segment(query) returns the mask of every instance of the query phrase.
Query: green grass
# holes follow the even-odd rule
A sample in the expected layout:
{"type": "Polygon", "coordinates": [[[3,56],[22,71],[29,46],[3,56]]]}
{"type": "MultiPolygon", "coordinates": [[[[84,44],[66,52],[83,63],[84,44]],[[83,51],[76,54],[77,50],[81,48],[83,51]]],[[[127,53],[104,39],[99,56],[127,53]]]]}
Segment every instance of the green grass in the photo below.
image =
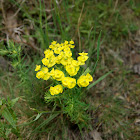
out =
{"type": "MultiPolygon", "coordinates": [[[[18,125],[21,137],[27,139],[40,139],[43,137],[53,139],[71,139],[76,135],[78,140],[85,136],[85,131],[89,132],[93,129],[97,129],[101,133],[101,137],[106,140],[111,139],[139,139],[139,129],[134,123],[138,117],[137,108],[135,105],[139,103],[139,88],[140,86],[134,76],[126,68],[119,58],[109,54],[110,50],[118,54],[123,48],[122,44],[129,38],[129,33],[133,34],[138,30],[140,11],[140,5],[137,0],[123,1],[118,1],[108,0],[105,2],[102,0],[98,1],[86,1],[82,0],[72,1],[73,0],[63,1],[58,5],[55,0],[45,1],[40,0],[36,1],[32,0],[31,3],[24,3],[18,15],[20,23],[26,23],[24,28],[29,32],[21,36],[30,43],[30,37],[33,37],[35,41],[35,47],[41,49],[41,51],[36,51],[33,49],[28,49],[25,47],[30,47],[10,41],[10,46],[8,46],[6,40],[0,47],[0,53],[5,59],[9,61],[14,68],[14,72],[10,72],[1,70],[0,78],[2,79],[0,83],[0,89],[4,97],[10,96],[11,100],[19,96],[22,99],[15,104],[17,109],[12,108],[17,115],[18,125]],[[89,53],[90,58],[88,61],[85,69],[90,68],[94,78],[94,82],[89,87],[89,92],[83,92],[84,96],[83,101],[86,103],[80,103],[81,107],[74,99],[74,104],[80,108],[84,108],[88,114],[87,118],[84,116],[85,121],[90,116],[91,120],[87,127],[82,126],[78,127],[76,120],[77,114],[74,112],[67,116],[66,113],[69,113],[71,109],[71,104],[68,103],[64,114],[50,102],[47,104],[44,99],[44,94],[48,88],[48,85],[43,81],[38,80],[35,76],[34,68],[36,64],[39,64],[41,59],[43,50],[47,49],[52,40],[56,40],[59,42],[73,39],[77,46],[73,52],[76,58],[79,51],[83,50],[89,53]],[[45,12],[45,9],[51,9],[51,12],[45,12]],[[13,50],[17,51],[18,53],[13,53],[13,50]],[[52,18],[47,19],[50,15],[52,18]],[[32,25],[32,29],[30,29],[31,23],[32,25]],[[89,106],[87,108],[86,102],[89,106]],[[16,48],[21,48],[17,50],[16,48]]],[[[8,130],[11,125],[8,119],[6,120],[7,134],[3,134],[6,139],[10,132],[8,130]]],[[[17,1],[9,0],[9,4],[15,5],[15,9],[18,9],[20,5],[17,1]]],[[[0,30],[3,31],[4,25],[0,23],[0,30]]],[[[0,33],[4,39],[6,34],[0,33]]],[[[0,22],[2,19],[2,14],[0,14],[0,22]]],[[[74,108],[74,110],[78,110],[78,108],[74,108]]],[[[65,103],[68,100],[64,99],[65,103]]]]}

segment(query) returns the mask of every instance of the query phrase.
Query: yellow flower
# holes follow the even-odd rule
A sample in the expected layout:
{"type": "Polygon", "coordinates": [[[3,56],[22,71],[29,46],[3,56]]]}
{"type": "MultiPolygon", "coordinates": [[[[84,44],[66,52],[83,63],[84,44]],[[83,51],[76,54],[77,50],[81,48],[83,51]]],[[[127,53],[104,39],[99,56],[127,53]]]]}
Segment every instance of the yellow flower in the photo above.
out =
{"type": "Polygon", "coordinates": [[[62,83],[64,87],[67,87],[68,83],[70,77],[65,77],[62,79],[62,83]]]}
{"type": "Polygon", "coordinates": [[[60,46],[61,48],[61,46],[58,42],[55,46],[59,48],[60,46]]]}
{"type": "Polygon", "coordinates": [[[63,56],[61,60],[60,61],[61,64],[65,66],[71,64],[73,59],[74,58],[70,57],[63,56]]]}
{"type": "Polygon", "coordinates": [[[61,62],[62,57],[63,58],[64,53],[63,52],[59,52],[61,53],[55,58],[57,59],[56,62],[58,64],[62,63],[61,62]]]}
{"type": "Polygon", "coordinates": [[[62,49],[61,47],[55,47],[54,50],[55,55],[56,54],[60,54],[60,53],[62,49]]]}
{"type": "Polygon", "coordinates": [[[43,80],[48,80],[50,78],[50,74],[48,73],[46,73],[43,78],[43,80]]]}
{"type": "Polygon", "coordinates": [[[54,72],[53,78],[57,80],[57,81],[61,81],[63,79],[64,75],[65,74],[61,71],[56,69],[54,72]]]}
{"type": "Polygon", "coordinates": [[[35,71],[39,71],[41,67],[40,65],[36,65],[35,71]]]}
{"type": "Polygon", "coordinates": [[[76,45],[72,45],[70,44],[69,46],[70,48],[74,48],[75,46],[76,45]]]}
{"type": "Polygon", "coordinates": [[[42,69],[41,69],[44,73],[44,74],[48,73],[48,68],[46,67],[42,67],[42,69]]]}
{"type": "Polygon", "coordinates": [[[74,67],[76,68],[76,72],[78,72],[80,68],[79,66],[74,67]]]}
{"type": "Polygon", "coordinates": [[[37,71],[36,77],[39,79],[44,77],[44,72],[40,71],[38,73],[37,71]]]}
{"type": "Polygon", "coordinates": [[[75,66],[79,66],[79,62],[76,60],[72,60],[72,65],[75,66]]]}
{"type": "Polygon", "coordinates": [[[87,53],[81,52],[83,53],[79,53],[79,55],[83,56],[87,56],[89,54],[87,53]]]}
{"type": "Polygon", "coordinates": [[[77,58],[79,62],[80,65],[84,65],[86,60],[88,59],[88,56],[87,56],[81,55],[83,56],[80,56],[77,58]]]}
{"type": "Polygon", "coordinates": [[[63,92],[63,88],[62,85],[57,85],[53,87],[50,87],[50,94],[52,95],[56,95],[63,92]]]}
{"type": "Polygon", "coordinates": [[[70,51],[65,51],[64,53],[65,57],[71,57],[72,56],[72,52],[70,51]]]}
{"type": "Polygon", "coordinates": [[[51,86],[49,90],[51,95],[55,95],[56,94],[54,90],[54,87],[51,86]]]}
{"type": "Polygon", "coordinates": [[[55,65],[56,63],[57,58],[53,55],[49,60],[49,62],[47,66],[50,68],[51,67],[55,65]]]}
{"type": "Polygon", "coordinates": [[[67,65],[71,65],[72,63],[73,58],[71,57],[70,56],[67,60],[67,65]]]}
{"type": "MultiPolygon", "coordinates": [[[[47,80],[51,77],[50,76],[54,79],[58,81],[61,81],[64,87],[66,87],[70,89],[74,88],[76,85],[76,79],[69,77],[65,77],[63,71],[57,69],[51,68],[53,69],[49,72],[48,68],[50,68],[54,66],[56,64],[62,64],[65,69],[70,76],[75,76],[79,70],[80,69],[80,65],[84,65],[86,60],[88,59],[88,53],[83,52],[78,54],[81,56],[78,56],[77,60],[74,60],[72,57],[72,53],[70,49],[75,47],[74,42],[73,40],[69,41],[63,41],[65,42],[60,44],[56,42],[58,41],[52,41],[51,45],[49,45],[49,49],[44,50],[45,58],[42,59],[42,62],[44,66],[42,69],[40,65],[36,65],[35,71],[39,71],[40,72],[37,72],[36,76],[38,79],[42,78],[43,80],[47,80]],[[45,67],[46,65],[48,67],[45,67]],[[41,71],[38,70],[40,70],[41,69],[41,71]]],[[[88,73],[86,75],[82,75],[77,81],[78,86],[81,87],[87,87],[89,84],[89,82],[93,81],[93,77],[88,73]]],[[[63,88],[62,85],[56,85],[58,86],[50,87],[50,94],[52,95],[56,95],[63,92],[63,88]]]]}
{"type": "Polygon", "coordinates": [[[68,86],[66,86],[70,89],[74,88],[76,84],[76,79],[72,78],[71,77],[69,83],[68,81],[68,86]]]}
{"type": "Polygon", "coordinates": [[[53,50],[54,49],[54,45],[49,45],[49,48],[53,50]]]}
{"type": "Polygon", "coordinates": [[[66,70],[70,76],[73,76],[77,74],[77,72],[74,66],[72,65],[66,65],[66,70]]]}
{"type": "Polygon", "coordinates": [[[68,58],[62,58],[60,61],[61,64],[65,66],[65,64],[66,66],[68,62],[68,58]]]}
{"type": "Polygon", "coordinates": [[[93,77],[88,73],[87,72],[86,76],[89,81],[89,82],[93,81],[93,77]]]}
{"type": "Polygon", "coordinates": [[[59,94],[59,93],[58,89],[57,91],[55,87],[50,87],[50,93],[51,95],[55,95],[59,94]]]}
{"type": "Polygon", "coordinates": [[[78,86],[81,87],[87,87],[89,85],[89,81],[86,76],[80,76],[80,77],[77,82],[78,86]]]}
{"type": "Polygon", "coordinates": [[[42,62],[46,67],[49,63],[49,60],[47,58],[43,58],[42,61],[42,62]]]}
{"type": "Polygon", "coordinates": [[[67,46],[65,46],[64,51],[65,52],[71,52],[70,48],[67,46]]]}
{"type": "Polygon", "coordinates": [[[59,90],[59,93],[62,93],[63,92],[63,88],[62,85],[56,85],[55,87],[58,92],[59,90]]]}
{"type": "Polygon", "coordinates": [[[70,44],[74,44],[74,41],[72,40],[71,39],[70,44]]]}
{"type": "Polygon", "coordinates": [[[55,73],[54,72],[54,68],[50,71],[49,75],[50,73],[50,77],[51,75],[53,77],[55,73]]]}
{"type": "Polygon", "coordinates": [[[54,41],[50,44],[54,45],[58,42],[54,41]]]}
{"type": "Polygon", "coordinates": [[[59,59],[63,58],[64,52],[60,52],[60,54],[58,56],[59,59]]]}
{"type": "Polygon", "coordinates": [[[68,43],[68,41],[65,41],[64,44],[67,45],[68,43]]]}
{"type": "Polygon", "coordinates": [[[47,49],[47,50],[44,51],[45,57],[45,58],[49,58],[53,56],[54,54],[52,50],[47,49]]]}
{"type": "Polygon", "coordinates": [[[63,86],[69,88],[70,89],[74,87],[75,87],[76,83],[76,79],[68,77],[64,77],[62,80],[62,82],[63,86]]]}

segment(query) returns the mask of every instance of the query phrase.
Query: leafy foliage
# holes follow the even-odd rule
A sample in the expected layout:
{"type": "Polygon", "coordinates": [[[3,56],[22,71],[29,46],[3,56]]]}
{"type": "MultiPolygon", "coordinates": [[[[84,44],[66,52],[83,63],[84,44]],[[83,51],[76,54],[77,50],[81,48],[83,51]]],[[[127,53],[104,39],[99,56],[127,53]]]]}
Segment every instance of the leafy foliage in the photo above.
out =
{"type": "Polygon", "coordinates": [[[18,100],[20,98],[17,98],[10,100],[10,98],[7,98],[7,100],[3,98],[1,98],[0,101],[0,119],[3,119],[3,123],[1,120],[0,123],[0,137],[2,137],[6,139],[10,138],[9,137],[9,134],[12,133],[16,135],[18,137],[20,137],[20,131],[18,127],[17,126],[17,120],[18,120],[16,115],[13,109],[12,109],[15,104],[18,100]]]}

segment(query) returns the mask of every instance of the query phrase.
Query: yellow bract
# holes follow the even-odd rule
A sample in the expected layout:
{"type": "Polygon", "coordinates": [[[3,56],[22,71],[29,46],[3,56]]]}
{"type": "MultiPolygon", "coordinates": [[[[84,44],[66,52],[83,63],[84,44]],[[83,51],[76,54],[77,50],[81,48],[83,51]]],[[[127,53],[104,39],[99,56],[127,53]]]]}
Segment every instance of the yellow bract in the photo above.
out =
{"type": "Polygon", "coordinates": [[[66,65],[66,70],[70,76],[75,76],[79,70],[79,66],[75,66],[74,68],[74,65],[66,65]]]}
{"type": "Polygon", "coordinates": [[[42,67],[42,72],[43,70],[44,74],[48,73],[48,68],[46,67],[42,67]]]}
{"type": "Polygon", "coordinates": [[[89,81],[89,82],[93,81],[93,77],[88,73],[87,72],[86,76],[89,81]]]}
{"type": "Polygon", "coordinates": [[[62,82],[63,86],[69,88],[70,89],[75,87],[76,83],[76,79],[69,77],[64,77],[62,80],[62,82]]]}
{"type": "Polygon", "coordinates": [[[54,52],[48,49],[44,51],[45,57],[46,58],[51,58],[54,54],[54,52]]]}
{"type": "Polygon", "coordinates": [[[49,60],[47,58],[43,58],[42,61],[42,62],[46,67],[49,63],[49,60]]]}
{"type": "Polygon", "coordinates": [[[84,65],[86,60],[88,59],[88,56],[82,55],[77,58],[79,62],[79,65],[84,65]]]}
{"type": "Polygon", "coordinates": [[[54,41],[50,44],[54,45],[58,42],[54,41]]]}
{"type": "Polygon", "coordinates": [[[79,55],[83,56],[87,56],[89,54],[87,53],[81,52],[83,53],[79,53],[79,55]]]}
{"type": "Polygon", "coordinates": [[[48,80],[50,78],[50,74],[48,73],[44,75],[43,80],[48,80]]]}
{"type": "Polygon", "coordinates": [[[74,44],[74,41],[72,40],[71,39],[70,44],[74,44]]]}
{"type": "MultiPolygon", "coordinates": [[[[53,87],[50,87],[50,94],[52,95],[56,95],[63,92],[63,87],[65,87],[71,89],[75,87],[76,85],[76,79],[71,77],[72,76],[76,76],[80,68],[80,65],[84,65],[86,61],[88,58],[88,53],[82,52],[83,53],[79,53],[79,55],[76,60],[72,58],[72,53],[71,48],[73,48],[75,47],[74,42],[73,40],[69,41],[63,41],[65,42],[60,44],[56,42],[58,41],[53,41],[49,47],[49,49],[46,49],[44,52],[45,56],[42,60],[43,65],[42,69],[40,65],[36,65],[35,71],[40,71],[36,73],[36,76],[39,79],[47,80],[50,78],[59,82],[62,82],[62,85],[58,85],[53,87]],[[67,71],[61,71],[65,69],[67,71]],[[70,77],[67,76],[69,75],[70,77]]],[[[88,83],[94,80],[93,79],[92,76],[88,73],[86,75],[82,75],[77,81],[77,83],[79,87],[86,87],[90,84],[88,83]]]]}
{"type": "Polygon", "coordinates": [[[40,71],[38,73],[37,71],[36,77],[39,79],[44,77],[44,72],[40,71]]]}
{"type": "Polygon", "coordinates": [[[81,87],[86,87],[90,84],[88,83],[94,80],[93,79],[92,77],[88,72],[86,76],[82,75],[82,77],[81,75],[77,82],[78,86],[81,87]]]}
{"type": "Polygon", "coordinates": [[[52,95],[56,95],[63,92],[63,88],[62,85],[57,85],[53,87],[50,87],[50,94],[52,95]]]}
{"type": "Polygon", "coordinates": [[[55,71],[54,69],[54,75],[52,76],[55,80],[60,81],[64,78],[64,73],[61,71],[56,69],[55,71]]]}
{"type": "Polygon", "coordinates": [[[35,71],[39,71],[41,67],[40,65],[36,65],[35,71]]]}
{"type": "Polygon", "coordinates": [[[49,62],[47,66],[50,68],[51,67],[55,65],[57,60],[57,58],[53,55],[49,60],[49,62]]]}

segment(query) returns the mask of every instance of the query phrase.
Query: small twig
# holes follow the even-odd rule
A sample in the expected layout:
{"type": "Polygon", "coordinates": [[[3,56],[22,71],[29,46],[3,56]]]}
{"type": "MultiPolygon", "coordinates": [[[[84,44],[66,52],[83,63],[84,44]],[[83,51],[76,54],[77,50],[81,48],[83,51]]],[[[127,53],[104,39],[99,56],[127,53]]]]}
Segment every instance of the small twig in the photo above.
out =
{"type": "Polygon", "coordinates": [[[97,112],[100,106],[102,106],[102,104],[98,105],[98,106],[94,112],[93,116],[94,115],[97,113],[97,112]]]}
{"type": "Polygon", "coordinates": [[[54,8],[50,9],[46,9],[42,10],[40,8],[38,8],[36,9],[40,11],[41,10],[42,12],[47,11],[45,12],[50,12],[54,11],[54,8]]]}
{"type": "Polygon", "coordinates": [[[118,4],[118,0],[116,0],[114,8],[112,13],[110,17],[108,18],[111,19],[114,14],[118,4]]]}
{"type": "Polygon", "coordinates": [[[26,0],[23,0],[20,5],[19,7],[20,7],[15,13],[14,15],[10,17],[10,19],[14,18],[19,12],[20,11],[22,6],[25,1],[26,0]]]}
{"type": "Polygon", "coordinates": [[[6,16],[3,5],[3,0],[1,0],[1,5],[2,13],[4,21],[5,23],[6,19],[6,16]]]}
{"type": "Polygon", "coordinates": [[[23,24],[17,24],[19,25],[14,26],[16,25],[12,26],[9,26],[0,28],[0,30],[10,29],[15,28],[22,25],[23,24]]]}
{"type": "MultiPolygon", "coordinates": [[[[92,115],[93,116],[96,114],[100,106],[102,106],[102,104],[101,104],[99,105],[98,105],[96,109],[92,115]]],[[[93,117],[92,119],[94,119],[93,117]]]]}

